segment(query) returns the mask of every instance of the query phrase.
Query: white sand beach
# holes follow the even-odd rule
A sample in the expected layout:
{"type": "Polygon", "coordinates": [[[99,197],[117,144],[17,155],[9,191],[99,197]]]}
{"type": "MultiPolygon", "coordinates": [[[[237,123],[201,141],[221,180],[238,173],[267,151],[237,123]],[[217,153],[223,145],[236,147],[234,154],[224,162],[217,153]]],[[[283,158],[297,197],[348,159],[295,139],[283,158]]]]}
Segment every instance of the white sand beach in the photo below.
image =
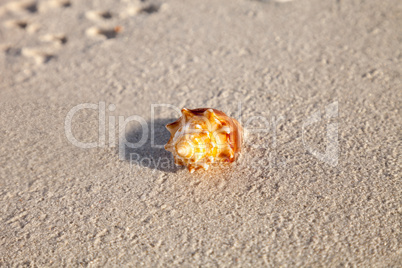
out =
{"type": "Polygon", "coordinates": [[[402,5],[400,1],[238,0],[156,0],[81,1],[77,0],[1,0],[0,9],[0,267],[402,267],[401,102],[401,39],[402,5]],[[182,107],[193,109],[205,107],[218,109],[239,120],[247,132],[240,158],[233,164],[215,164],[207,171],[198,170],[192,174],[184,167],[175,167],[171,154],[162,147],[170,137],[165,125],[178,119],[182,107]]]}

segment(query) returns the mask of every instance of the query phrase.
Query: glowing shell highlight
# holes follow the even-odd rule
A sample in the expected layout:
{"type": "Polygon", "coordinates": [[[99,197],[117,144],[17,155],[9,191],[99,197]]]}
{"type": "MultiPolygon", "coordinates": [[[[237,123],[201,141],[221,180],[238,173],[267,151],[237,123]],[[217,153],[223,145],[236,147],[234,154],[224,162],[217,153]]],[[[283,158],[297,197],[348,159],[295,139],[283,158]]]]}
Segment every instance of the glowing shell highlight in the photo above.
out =
{"type": "Polygon", "coordinates": [[[243,130],[237,120],[229,117],[224,113],[218,110],[210,108],[189,109],[183,108],[181,117],[176,121],[165,126],[171,134],[170,141],[165,145],[165,149],[173,154],[176,165],[186,165],[191,173],[200,168],[207,170],[211,163],[220,162],[234,162],[240,153],[243,136],[243,130]]]}

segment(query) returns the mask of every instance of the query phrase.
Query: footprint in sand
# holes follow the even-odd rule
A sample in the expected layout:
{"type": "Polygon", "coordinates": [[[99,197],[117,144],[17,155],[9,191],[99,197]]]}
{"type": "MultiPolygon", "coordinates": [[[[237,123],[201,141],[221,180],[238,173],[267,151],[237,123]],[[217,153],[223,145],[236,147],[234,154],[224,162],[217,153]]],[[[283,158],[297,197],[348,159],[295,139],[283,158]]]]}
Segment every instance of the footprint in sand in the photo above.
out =
{"type": "MultiPolygon", "coordinates": [[[[136,5],[130,5],[124,11],[115,13],[109,10],[91,10],[85,13],[85,17],[96,24],[85,31],[86,35],[91,38],[97,38],[106,40],[116,38],[123,30],[121,26],[116,26],[116,23],[113,23],[116,18],[121,19],[142,14],[146,15],[156,13],[166,7],[166,4],[159,4],[142,1],[136,5]]],[[[59,8],[69,8],[73,3],[69,0],[50,0],[44,1],[23,0],[19,1],[13,1],[0,6],[0,14],[10,14],[21,18],[5,21],[4,26],[11,31],[24,31],[30,34],[38,32],[41,27],[39,24],[30,22],[35,16],[44,15],[48,10],[59,8]]],[[[8,53],[9,55],[22,56],[32,59],[38,64],[44,64],[57,57],[57,51],[63,46],[67,44],[68,38],[64,33],[49,33],[38,37],[34,36],[39,41],[43,42],[44,46],[32,47],[23,47],[18,49],[19,53],[8,53]]],[[[14,51],[9,47],[14,47],[8,43],[7,49],[1,49],[4,51],[14,51]]]]}
{"type": "Polygon", "coordinates": [[[41,13],[44,12],[48,11],[49,9],[60,8],[66,8],[71,6],[71,2],[68,0],[49,0],[51,1],[42,2],[40,6],[39,5],[39,9],[41,13]]]}
{"type": "Polygon", "coordinates": [[[86,18],[93,21],[97,21],[108,20],[115,16],[109,11],[89,11],[85,13],[86,18]]]}
{"type": "Polygon", "coordinates": [[[4,23],[4,27],[5,26],[8,28],[16,28],[25,30],[29,24],[28,23],[26,20],[9,20],[4,23]]]}
{"type": "Polygon", "coordinates": [[[123,18],[137,15],[142,14],[152,14],[160,11],[161,10],[166,8],[168,6],[165,4],[160,4],[150,3],[146,3],[148,4],[144,4],[128,6],[126,10],[120,14],[123,18]]]}
{"type": "Polygon", "coordinates": [[[22,20],[16,19],[18,20],[10,20],[5,22],[4,25],[7,28],[12,29],[23,30],[27,32],[28,33],[34,33],[38,31],[40,27],[39,24],[33,23],[31,23],[27,20],[22,20]]]}
{"type": "Polygon", "coordinates": [[[57,51],[64,45],[66,44],[68,40],[65,34],[46,34],[46,35],[39,37],[40,41],[48,44],[44,47],[34,48],[23,48],[20,53],[27,58],[31,58],[39,65],[49,62],[52,59],[57,56],[57,51]]]}
{"type": "MultiPolygon", "coordinates": [[[[30,34],[35,33],[39,30],[40,25],[36,23],[31,23],[30,20],[36,16],[47,12],[48,10],[56,8],[66,8],[71,6],[71,2],[68,0],[51,0],[40,2],[29,0],[23,0],[21,1],[16,1],[10,2],[0,7],[0,15],[8,14],[13,16],[22,17],[20,18],[6,21],[3,25],[11,31],[17,31],[15,30],[24,31],[30,34]]],[[[66,35],[62,33],[52,34],[49,33],[39,37],[35,36],[34,37],[46,44],[42,46],[36,47],[24,47],[17,49],[9,43],[1,50],[9,55],[18,56],[23,56],[34,60],[34,62],[40,65],[48,62],[56,56],[59,48],[67,43],[67,39],[66,35]]]]}
{"type": "Polygon", "coordinates": [[[6,4],[0,7],[0,15],[2,15],[6,13],[37,13],[38,11],[38,5],[36,1],[14,1],[6,4]]]}
{"type": "MultiPolygon", "coordinates": [[[[110,27],[112,26],[92,26],[86,30],[86,34],[87,36],[92,38],[111,39],[116,37],[118,33],[122,31],[122,27],[118,26],[110,27]]],[[[85,13],[85,17],[90,20],[96,22],[100,24],[105,24],[104,22],[108,21],[115,17],[115,16],[111,11],[105,10],[90,10],[85,13]]]]}
{"type": "Polygon", "coordinates": [[[24,48],[21,50],[21,54],[26,57],[28,58],[32,58],[38,65],[46,63],[54,57],[54,53],[49,49],[49,51],[45,51],[47,50],[42,48],[43,49],[29,48],[24,48]]]}
{"type": "MultiPolygon", "coordinates": [[[[145,3],[141,0],[141,4],[128,6],[122,13],[116,14],[110,11],[106,10],[90,10],[85,13],[86,18],[99,24],[106,24],[107,21],[118,17],[123,19],[129,17],[141,14],[150,14],[155,13],[166,7],[166,3],[162,5],[153,3],[145,3]]],[[[119,33],[123,31],[121,26],[94,26],[86,29],[86,35],[92,38],[111,39],[116,38],[119,33]]]]}
{"type": "Polygon", "coordinates": [[[93,27],[87,29],[86,32],[87,36],[92,37],[96,37],[106,39],[111,39],[116,37],[119,32],[121,32],[122,28],[119,26],[118,26],[111,28],[93,27]]]}
{"type": "Polygon", "coordinates": [[[49,42],[53,44],[57,47],[62,45],[66,44],[68,39],[67,39],[66,35],[62,34],[48,34],[41,37],[40,38],[41,41],[45,42],[49,42]]]}

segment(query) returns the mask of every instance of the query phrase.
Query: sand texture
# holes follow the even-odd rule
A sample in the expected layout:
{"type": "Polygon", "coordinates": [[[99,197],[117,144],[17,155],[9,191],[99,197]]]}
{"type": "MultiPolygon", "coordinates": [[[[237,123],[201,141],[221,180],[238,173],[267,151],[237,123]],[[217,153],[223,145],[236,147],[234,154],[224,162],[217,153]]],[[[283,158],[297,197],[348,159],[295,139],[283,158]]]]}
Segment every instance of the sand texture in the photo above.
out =
{"type": "Polygon", "coordinates": [[[116,0],[94,1],[67,0],[13,1],[1,0],[0,8],[0,267],[364,267],[402,267],[401,104],[402,96],[401,75],[402,1],[327,0],[262,1],[242,0],[166,0],[154,1],[116,0]],[[239,120],[248,132],[240,159],[231,165],[215,165],[209,170],[190,173],[184,168],[173,166],[171,154],[161,148],[170,137],[164,125],[177,119],[182,107],[193,108],[210,107],[220,110],[239,120]],[[138,148],[124,147],[124,141],[138,143],[143,136],[145,142],[138,148]],[[84,108],[71,115],[77,106],[84,108]]]}

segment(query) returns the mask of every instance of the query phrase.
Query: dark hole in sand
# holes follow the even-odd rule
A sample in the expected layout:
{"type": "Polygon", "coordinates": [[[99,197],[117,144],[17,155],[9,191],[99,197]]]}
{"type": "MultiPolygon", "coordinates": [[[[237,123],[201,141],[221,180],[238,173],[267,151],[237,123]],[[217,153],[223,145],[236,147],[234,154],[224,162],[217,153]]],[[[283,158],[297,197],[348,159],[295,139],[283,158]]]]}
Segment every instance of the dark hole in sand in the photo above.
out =
{"type": "Polygon", "coordinates": [[[106,30],[101,30],[100,29],[99,34],[104,35],[107,39],[111,39],[116,37],[117,35],[117,33],[115,29],[104,29],[106,30]]]}
{"type": "Polygon", "coordinates": [[[103,19],[111,19],[112,18],[112,14],[110,12],[106,11],[107,12],[103,12],[99,14],[103,19]]]}
{"type": "Polygon", "coordinates": [[[152,4],[150,5],[149,5],[141,9],[141,13],[145,13],[149,14],[154,13],[158,11],[160,7],[157,5],[152,4]]]}
{"type": "Polygon", "coordinates": [[[28,23],[24,21],[19,21],[15,23],[16,26],[22,29],[26,29],[26,28],[28,25],[28,23]]]}
{"type": "Polygon", "coordinates": [[[25,5],[25,9],[31,13],[34,13],[38,11],[37,6],[37,4],[35,3],[31,3],[33,4],[30,4],[26,6],[25,5]]]}

